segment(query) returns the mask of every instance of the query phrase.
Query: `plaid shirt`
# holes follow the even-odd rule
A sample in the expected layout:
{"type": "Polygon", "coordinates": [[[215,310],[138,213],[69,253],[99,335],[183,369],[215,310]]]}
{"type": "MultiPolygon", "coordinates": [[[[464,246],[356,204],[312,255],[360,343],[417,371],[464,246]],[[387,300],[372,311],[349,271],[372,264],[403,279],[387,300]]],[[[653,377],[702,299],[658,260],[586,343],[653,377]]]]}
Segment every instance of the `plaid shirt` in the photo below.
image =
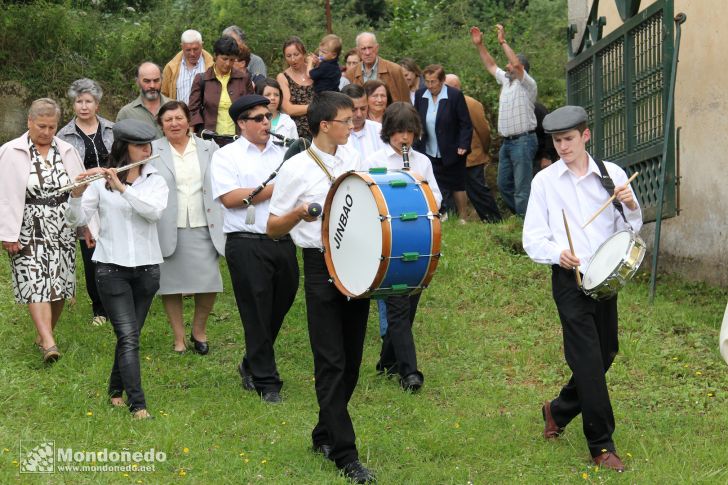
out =
{"type": "Polygon", "coordinates": [[[537,123],[534,111],[534,104],[537,98],[537,85],[534,79],[525,71],[522,80],[515,79],[509,80],[504,70],[498,68],[495,75],[497,82],[502,85],[499,104],[498,132],[505,137],[512,136],[531,131],[536,129],[537,123]]]}

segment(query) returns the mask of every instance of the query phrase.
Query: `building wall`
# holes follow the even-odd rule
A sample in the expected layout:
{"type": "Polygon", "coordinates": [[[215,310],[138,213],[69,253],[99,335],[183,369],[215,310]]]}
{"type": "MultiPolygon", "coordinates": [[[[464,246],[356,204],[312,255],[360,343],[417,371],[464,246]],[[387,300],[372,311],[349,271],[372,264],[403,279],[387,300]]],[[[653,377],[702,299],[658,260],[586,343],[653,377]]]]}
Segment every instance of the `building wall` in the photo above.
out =
{"type": "MultiPolygon", "coordinates": [[[[687,18],[682,27],[681,41],[675,93],[675,126],[679,128],[679,152],[676,157],[681,177],[679,191],[680,215],[664,220],[662,225],[659,261],[659,270],[679,273],[690,279],[701,280],[728,286],[728,70],[725,65],[726,55],[724,46],[728,41],[728,30],[719,26],[728,13],[728,3],[724,0],[674,0],[674,14],[684,12],[687,18]]],[[[622,24],[614,0],[600,0],[599,15],[607,18],[604,37],[622,24]]],[[[652,249],[655,223],[646,224],[641,235],[652,249]]],[[[656,0],[641,0],[640,11],[652,4],[656,0]]]]}

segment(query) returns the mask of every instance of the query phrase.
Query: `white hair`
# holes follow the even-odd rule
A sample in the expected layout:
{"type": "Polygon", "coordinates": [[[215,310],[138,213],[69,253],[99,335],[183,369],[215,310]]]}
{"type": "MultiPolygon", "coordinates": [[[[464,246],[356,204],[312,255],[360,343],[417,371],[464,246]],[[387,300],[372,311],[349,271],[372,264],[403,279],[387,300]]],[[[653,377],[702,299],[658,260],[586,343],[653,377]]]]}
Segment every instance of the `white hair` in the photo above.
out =
{"type": "Polygon", "coordinates": [[[199,31],[190,29],[183,32],[181,36],[181,43],[202,43],[202,37],[199,31]]]}
{"type": "Polygon", "coordinates": [[[375,34],[371,32],[362,32],[357,35],[355,39],[355,43],[358,48],[361,38],[365,36],[371,36],[374,42],[374,44],[378,44],[377,41],[375,34]]]}
{"type": "Polygon", "coordinates": [[[86,78],[76,80],[72,83],[68,91],[69,98],[74,101],[82,94],[90,94],[95,99],[96,103],[99,103],[102,97],[103,93],[102,89],[96,81],[86,78]]]}

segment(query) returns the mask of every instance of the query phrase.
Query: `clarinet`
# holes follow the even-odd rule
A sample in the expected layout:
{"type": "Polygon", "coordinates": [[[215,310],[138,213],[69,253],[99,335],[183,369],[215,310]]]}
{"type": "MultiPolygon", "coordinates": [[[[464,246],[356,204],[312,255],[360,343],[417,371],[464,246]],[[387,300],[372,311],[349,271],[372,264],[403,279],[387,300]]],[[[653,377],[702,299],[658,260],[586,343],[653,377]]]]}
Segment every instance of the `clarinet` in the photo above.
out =
{"type": "Polygon", "coordinates": [[[401,153],[402,151],[403,166],[403,170],[408,171],[410,170],[409,157],[409,149],[407,145],[406,144],[402,144],[401,153]]]}
{"type": "Polygon", "coordinates": [[[292,138],[287,138],[284,136],[274,132],[268,131],[268,134],[279,140],[278,142],[273,141],[275,145],[286,147],[290,147],[291,144],[297,140],[292,138]]]}

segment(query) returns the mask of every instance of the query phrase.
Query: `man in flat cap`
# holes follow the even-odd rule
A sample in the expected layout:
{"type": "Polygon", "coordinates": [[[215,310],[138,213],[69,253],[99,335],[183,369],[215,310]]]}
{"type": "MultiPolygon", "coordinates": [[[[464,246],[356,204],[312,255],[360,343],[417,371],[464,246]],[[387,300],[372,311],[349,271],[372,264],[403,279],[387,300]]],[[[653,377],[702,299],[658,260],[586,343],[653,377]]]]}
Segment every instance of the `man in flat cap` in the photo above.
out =
{"type": "Polygon", "coordinates": [[[240,138],[215,152],[211,164],[212,196],[223,204],[223,231],[227,234],[225,254],[230,272],[235,296],[244,331],[246,351],[238,368],[245,389],[257,392],[266,403],[277,403],[281,401],[280,391],[283,383],[276,367],[274,345],[285,316],[293,303],[298,286],[299,276],[295,247],[289,235],[274,240],[266,235],[270,200],[275,180],[260,189],[262,183],[278,168],[283,159],[283,149],[273,143],[269,133],[271,114],[268,108],[269,100],[261,95],[246,95],[237,99],[229,109],[230,116],[235,122],[241,134],[240,138]]]}
{"type": "Polygon", "coordinates": [[[551,265],[553,294],[562,326],[565,358],[573,375],[555,400],[545,402],[542,409],[545,426],[543,435],[547,439],[557,438],[568,424],[581,412],[583,421],[583,429],[591,455],[596,465],[622,472],[624,468],[612,439],[615,424],[605,376],[618,351],[618,337],[617,296],[598,301],[586,295],[577,284],[575,272],[585,270],[598,247],[615,233],[628,228],[636,232],[643,226],[641,210],[624,171],[616,164],[593,159],[586,150],[586,144],[591,138],[586,110],[577,106],[564,106],[547,115],[543,122],[544,131],[551,135],[560,160],[539,172],[534,178],[523,228],[523,247],[536,263],[551,265]],[[616,202],[605,210],[586,228],[580,227],[614,193],[616,202]],[[564,218],[568,220],[574,251],[570,249],[564,218]]]}
{"type": "Polygon", "coordinates": [[[530,76],[528,60],[521,54],[516,54],[508,44],[505,38],[505,29],[500,23],[496,27],[499,43],[507,57],[508,63],[505,70],[500,69],[483,43],[481,30],[477,27],[470,28],[471,40],[478,50],[482,61],[486,69],[496,80],[502,86],[499,99],[498,130],[502,137],[502,142],[500,150],[497,183],[502,197],[507,206],[515,213],[522,216],[526,213],[532,177],[532,163],[538,147],[538,140],[536,134],[537,121],[534,112],[534,103],[537,98],[537,82],[530,76]]]}

